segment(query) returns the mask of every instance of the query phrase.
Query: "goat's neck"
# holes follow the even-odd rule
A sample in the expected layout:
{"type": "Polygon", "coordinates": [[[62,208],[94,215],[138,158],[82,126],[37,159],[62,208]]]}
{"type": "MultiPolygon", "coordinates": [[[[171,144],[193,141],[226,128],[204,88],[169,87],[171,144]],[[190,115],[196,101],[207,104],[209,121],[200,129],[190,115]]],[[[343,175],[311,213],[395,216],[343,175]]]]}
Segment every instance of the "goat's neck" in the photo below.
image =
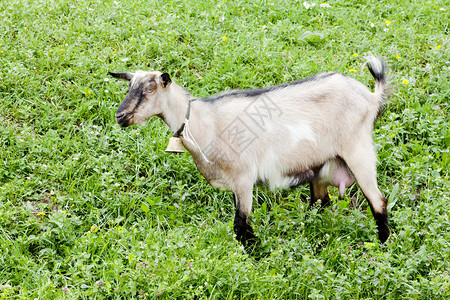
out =
{"type": "Polygon", "coordinates": [[[189,93],[180,86],[174,83],[172,83],[169,91],[168,96],[163,105],[164,108],[161,116],[164,121],[169,127],[174,134],[182,125],[184,123],[190,97],[189,93]]]}

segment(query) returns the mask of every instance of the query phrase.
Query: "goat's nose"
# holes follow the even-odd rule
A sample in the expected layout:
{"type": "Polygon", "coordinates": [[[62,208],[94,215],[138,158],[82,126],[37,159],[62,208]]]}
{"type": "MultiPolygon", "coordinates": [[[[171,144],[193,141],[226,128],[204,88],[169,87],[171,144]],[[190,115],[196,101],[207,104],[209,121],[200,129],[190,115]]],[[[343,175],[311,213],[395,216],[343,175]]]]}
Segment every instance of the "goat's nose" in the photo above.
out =
{"type": "Polygon", "coordinates": [[[116,112],[116,115],[115,115],[117,119],[119,119],[125,116],[125,112],[116,112]]]}

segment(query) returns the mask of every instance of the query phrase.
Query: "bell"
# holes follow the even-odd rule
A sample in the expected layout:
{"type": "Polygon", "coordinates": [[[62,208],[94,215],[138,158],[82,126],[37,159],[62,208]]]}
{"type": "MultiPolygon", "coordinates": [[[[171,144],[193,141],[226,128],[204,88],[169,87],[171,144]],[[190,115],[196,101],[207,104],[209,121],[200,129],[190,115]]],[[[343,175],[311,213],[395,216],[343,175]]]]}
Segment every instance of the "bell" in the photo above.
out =
{"type": "Polygon", "coordinates": [[[165,152],[174,153],[183,153],[184,151],[183,145],[181,139],[178,137],[171,137],[169,140],[169,142],[165,152]]]}

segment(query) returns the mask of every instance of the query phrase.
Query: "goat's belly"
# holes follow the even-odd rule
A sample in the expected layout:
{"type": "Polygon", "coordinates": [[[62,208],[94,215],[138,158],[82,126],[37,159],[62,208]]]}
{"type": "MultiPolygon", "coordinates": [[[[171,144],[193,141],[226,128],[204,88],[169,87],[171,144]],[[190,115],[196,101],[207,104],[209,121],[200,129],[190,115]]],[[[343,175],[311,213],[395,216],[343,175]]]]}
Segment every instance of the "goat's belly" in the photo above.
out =
{"type": "Polygon", "coordinates": [[[291,188],[307,183],[311,182],[314,178],[314,172],[310,169],[305,170],[290,174],[281,174],[281,173],[266,177],[265,180],[260,180],[270,187],[270,189],[287,188],[291,188]]]}

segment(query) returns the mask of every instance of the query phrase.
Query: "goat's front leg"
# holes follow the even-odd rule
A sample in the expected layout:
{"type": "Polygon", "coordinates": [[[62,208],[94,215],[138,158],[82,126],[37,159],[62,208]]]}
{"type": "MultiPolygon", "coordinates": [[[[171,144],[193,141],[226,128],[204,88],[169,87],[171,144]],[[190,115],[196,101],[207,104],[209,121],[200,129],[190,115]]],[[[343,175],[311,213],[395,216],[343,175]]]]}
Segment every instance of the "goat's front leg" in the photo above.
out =
{"type": "Polygon", "coordinates": [[[259,239],[255,236],[253,230],[249,224],[249,215],[251,211],[252,206],[253,186],[250,186],[245,188],[234,191],[235,200],[236,208],[236,212],[234,222],[234,231],[236,235],[236,239],[241,242],[246,250],[250,249],[251,250],[259,243],[259,239]]]}

